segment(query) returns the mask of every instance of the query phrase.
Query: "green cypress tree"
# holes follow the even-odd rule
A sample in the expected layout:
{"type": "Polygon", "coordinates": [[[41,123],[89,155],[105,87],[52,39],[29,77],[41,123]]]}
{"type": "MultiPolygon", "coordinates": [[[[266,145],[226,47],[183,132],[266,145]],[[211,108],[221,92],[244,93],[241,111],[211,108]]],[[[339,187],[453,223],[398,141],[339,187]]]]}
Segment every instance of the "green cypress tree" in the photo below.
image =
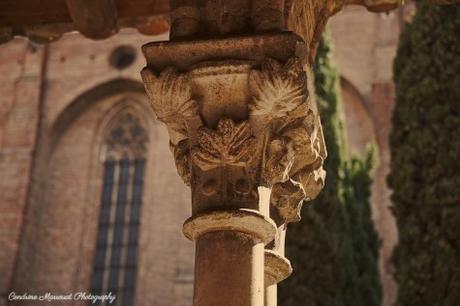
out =
{"type": "Polygon", "coordinates": [[[346,162],[344,155],[343,127],[340,118],[340,104],[339,81],[337,72],[331,63],[331,47],[327,37],[323,37],[318,50],[315,68],[315,87],[317,100],[321,115],[323,128],[329,155],[325,163],[327,174],[325,187],[317,199],[305,206],[302,212],[302,222],[289,225],[286,243],[286,253],[294,268],[294,274],[289,278],[280,284],[280,305],[288,306],[380,306],[381,292],[377,268],[378,250],[378,239],[370,217],[369,195],[371,182],[370,173],[372,162],[371,154],[365,161],[354,159],[346,162]]]}
{"type": "Polygon", "coordinates": [[[348,248],[344,250],[342,265],[344,265],[347,272],[343,289],[344,295],[344,305],[349,306],[380,306],[382,295],[378,267],[378,252],[380,245],[379,238],[374,226],[371,216],[371,212],[369,200],[372,181],[371,175],[373,166],[373,158],[374,154],[371,149],[364,160],[353,158],[346,162],[343,181],[344,189],[344,215],[347,219],[344,225],[343,235],[343,239],[350,244],[348,248]]]}
{"type": "Polygon", "coordinates": [[[402,35],[394,67],[394,78],[396,85],[396,103],[392,120],[392,129],[390,141],[391,151],[391,171],[387,181],[392,189],[393,211],[397,221],[400,239],[393,256],[396,269],[396,278],[399,285],[399,296],[397,305],[438,306],[460,306],[460,85],[460,5],[437,6],[425,0],[417,2],[417,12],[411,24],[407,25],[402,35]]]}

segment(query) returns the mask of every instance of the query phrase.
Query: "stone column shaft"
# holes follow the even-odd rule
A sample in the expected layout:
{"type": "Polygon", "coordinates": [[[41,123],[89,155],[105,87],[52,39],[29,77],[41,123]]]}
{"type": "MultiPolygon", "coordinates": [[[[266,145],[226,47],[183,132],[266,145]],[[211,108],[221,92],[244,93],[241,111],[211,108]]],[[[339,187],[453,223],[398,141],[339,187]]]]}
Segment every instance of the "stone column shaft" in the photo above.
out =
{"type": "Polygon", "coordinates": [[[264,279],[264,245],[259,239],[255,239],[249,235],[243,233],[230,231],[218,231],[205,234],[198,239],[196,246],[195,269],[194,306],[263,306],[264,279]]]}
{"type": "Polygon", "coordinates": [[[277,284],[275,284],[265,288],[265,295],[264,302],[264,306],[277,306],[277,284]]]}

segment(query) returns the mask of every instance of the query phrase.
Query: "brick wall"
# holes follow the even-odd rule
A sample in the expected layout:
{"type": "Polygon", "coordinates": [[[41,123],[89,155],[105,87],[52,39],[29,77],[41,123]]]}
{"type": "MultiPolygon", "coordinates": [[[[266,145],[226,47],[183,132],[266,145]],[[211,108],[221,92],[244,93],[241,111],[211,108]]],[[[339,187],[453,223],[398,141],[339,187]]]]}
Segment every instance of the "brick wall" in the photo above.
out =
{"type": "Polygon", "coordinates": [[[6,305],[5,297],[9,289],[14,270],[19,238],[21,233],[22,217],[26,202],[29,186],[30,176],[36,139],[36,133],[39,121],[40,89],[42,81],[43,59],[43,48],[36,47],[24,40],[14,40],[0,49],[0,80],[1,84],[0,105],[0,167],[1,171],[0,188],[0,305],[6,305]]]}
{"type": "MultiPolygon", "coordinates": [[[[183,221],[190,216],[190,192],[177,175],[169,149],[166,129],[154,119],[141,85],[139,72],[145,63],[139,49],[143,43],[164,37],[147,37],[130,30],[126,30],[104,42],[89,41],[77,34],[67,35],[57,42],[49,45],[46,57],[44,47],[32,48],[26,40],[16,39],[0,47],[2,79],[7,85],[1,88],[2,98],[0,138],[2,142],[1,163],[3,176],[0,186],[1,210],[0,286],[3,299],[0,305],[6,304],[5,295],[10,291],[34,293],[63,293],[89,290],[90,279],[95,242],[101,184],[100,136],[105,124],[120,109],[127,107],[135,108],[140,115],[145,117],[151,139],[142,207],[141,229],[139,247],[136,305],[180,306],[192,303],[193,244],[185,239],[181,232],[183,221]],[[113,67],[109,60],[111,52],[120,45],[131,45],[137,54],[133,64],[122,70],[113,67]],[[47,68],[41,80],[43,65],[47,68]]],[[[34,304],[25,302],[20,305],[34,304]]]]}

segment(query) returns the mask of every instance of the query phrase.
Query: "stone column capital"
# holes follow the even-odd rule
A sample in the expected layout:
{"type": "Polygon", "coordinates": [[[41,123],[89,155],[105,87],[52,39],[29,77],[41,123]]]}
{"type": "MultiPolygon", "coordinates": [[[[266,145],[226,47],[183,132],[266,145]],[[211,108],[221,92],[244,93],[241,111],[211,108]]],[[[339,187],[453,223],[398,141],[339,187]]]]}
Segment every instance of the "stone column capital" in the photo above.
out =
{"type": "Polygon", "coordinates": [[[303,43],[297,35],[287,32],[226,39],[221,39],[211,44],[207,41],[197,41],[149,44],[143,48],[149,65],[142,71],[142,77],[153,108],[158,118],[166,124],[170,137],[170,146],[175,158],[179,174],[192,189],[192,215],[221,210],[250,209],[262,212],[270,203],[259,203],[258,187],[266,187],[274,189],[270,201],[282,222],[292,222],[299,218],[298,212],[303,199],[313,199],[322,188],[324,181],[323,161],[325,157],[324,142],[317,114],[309,96],[307,75],[298,56],[302,51],[303,43]],[[203,57],[202,51],[213,55],[203,57]]]}

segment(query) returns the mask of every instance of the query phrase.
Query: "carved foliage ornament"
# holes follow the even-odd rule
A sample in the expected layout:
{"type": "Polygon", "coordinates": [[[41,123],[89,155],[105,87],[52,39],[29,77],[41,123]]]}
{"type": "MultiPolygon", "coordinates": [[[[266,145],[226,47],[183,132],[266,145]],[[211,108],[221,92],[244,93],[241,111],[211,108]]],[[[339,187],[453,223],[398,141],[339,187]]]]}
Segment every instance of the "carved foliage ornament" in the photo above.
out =
{"type": "Polygon", "coordinates": [[[198,131],[198,145],[192,152],[193,160],[204,168],[208,165],[225,163],[226,164],[237,164],[242,163],[246,164],[255,159],[255,139],[252,135],[251,128],[247,121],[236,125],[231,119],[222,119],[218,124],[216,131],[202,126],[198,131]]]}
{"type": "Polygon", "coordinates": [[[304,199],[312,200],[317,196],[324,184],[325,173],[322,167],[325,156],[320,155],[320,138],[314,115],[309,104],[307,85],[307,77],[298,58],[292,58],[283,66],[276,61],[269,59],[262,66],[262,70],[252,70],[249,81],[251,93],[253,98],[250,108],[250,118],[260,116],[265,124],[265,141],[267,142],[265,150],[265,164],[263,165],[262,182],[272,188],[271,203],[278,211],[279,217],[286,222],[292,222],[300,220],[300,207],[304,199]]]}
{"type": "Polygon", "coordinates": [[[316,125],[318,121],[309,104],[306,75],[298,58],[292,58],[283,65],[272,59],[265,60],[259,69],[251,69],[248,73],[248,112],[246,121],[236,122],[231,118],[221,118],[216,129],[205,126],[200,118],[199,107],[193,92],[192,82],[189,73],[177,73],[173,68],[167,68],[157,76],[148,67],[142,71],[143,80],[153,108],[159,119],[167,125],[178,170],[186,183],[193,181],[206,187],[203,192],[210,195],[215,191],[228,195],[222,201],[227,201],[229,190],[220,190],[229,184],[233,186],[230,193],[242,194],[259,186],[276,187],[272,196],[272,205],[278,208],[281,218],[289,222],[298,219],[299,206],[305,197],[313,198],[322,187],[324,176],[322,169],[324,156],[320,156],[319,140],[320,134],[316,125]],[[210,183],[212,179],[201,181],[203,177],[212,177],[214,169],[221,169],[213,176],[222,177],[230,182],[210,183]],[[226,179],[227,171],[242,173],[237,181],[246,183],[231,182],[231,174],[226,179]],[[191,172],[199,173],[193,180],[191,172]]]}
{"type": "Polygon", "coordinates": [[[195,117],[199,116],[197,103],[193,100],[189,79],[187,74],[180,74],[176,72],[174,68],[167,68],[161,72],[158,78],[150,69],[144,68],[141,73],[146,90],[151,102],[152,107],[158,118],[167,125],[171,141],[176,146],[180,141],[188,138],[186,124],[187,118],[195,117]]]}
{"type": "Polygon", "coordinates": [[[192,159],[193,178],[192,193],[194,209],[200,210],[222,205],[240,208],[257,208],[257,181],[255,172],[259,159],[257,155],[256,139],[253,134],[250,124],[246,121],[237,124],[231,119],[225,118],[220,120],[215,130],[203,126],[198,129],[197,138],[197,145],[192,147],[192,159]]]}
{"type": "Polygon", "coordinates": [[[294,119],[293,113],[301,107],[300,111],[297,111],[297,117],[300,113],[305,112],[307,107],[306,100],[308,93],[307,88],[306,75],[302,68],[300,61],[296,58],[292,58],[283,66],[273,59],[267,59],[262,65],[262,70],[252,70],[250,74],[249,83],[250,88],[253,99],[250,105],[250,116],[265,115],[269,121],[285,117],[283,120],[294,119]]]}
{"type": "Polygon", "coordinates": [[[159,119],[167,125],[170,141],[170,148],[173,153],[178,171],[186,184],[190,185],[191,176],[190,172],[189,153],[189,140],[187,128],[187,120],[199,117],[198,107],[196,103],[193,99],[189,80],[187,74],[180,74],[176,72],[174,68],[167,68],[161,72],[158,78],[149,68],[144,68],[141,73],[142,78],[153,109],[159,119]]]}

